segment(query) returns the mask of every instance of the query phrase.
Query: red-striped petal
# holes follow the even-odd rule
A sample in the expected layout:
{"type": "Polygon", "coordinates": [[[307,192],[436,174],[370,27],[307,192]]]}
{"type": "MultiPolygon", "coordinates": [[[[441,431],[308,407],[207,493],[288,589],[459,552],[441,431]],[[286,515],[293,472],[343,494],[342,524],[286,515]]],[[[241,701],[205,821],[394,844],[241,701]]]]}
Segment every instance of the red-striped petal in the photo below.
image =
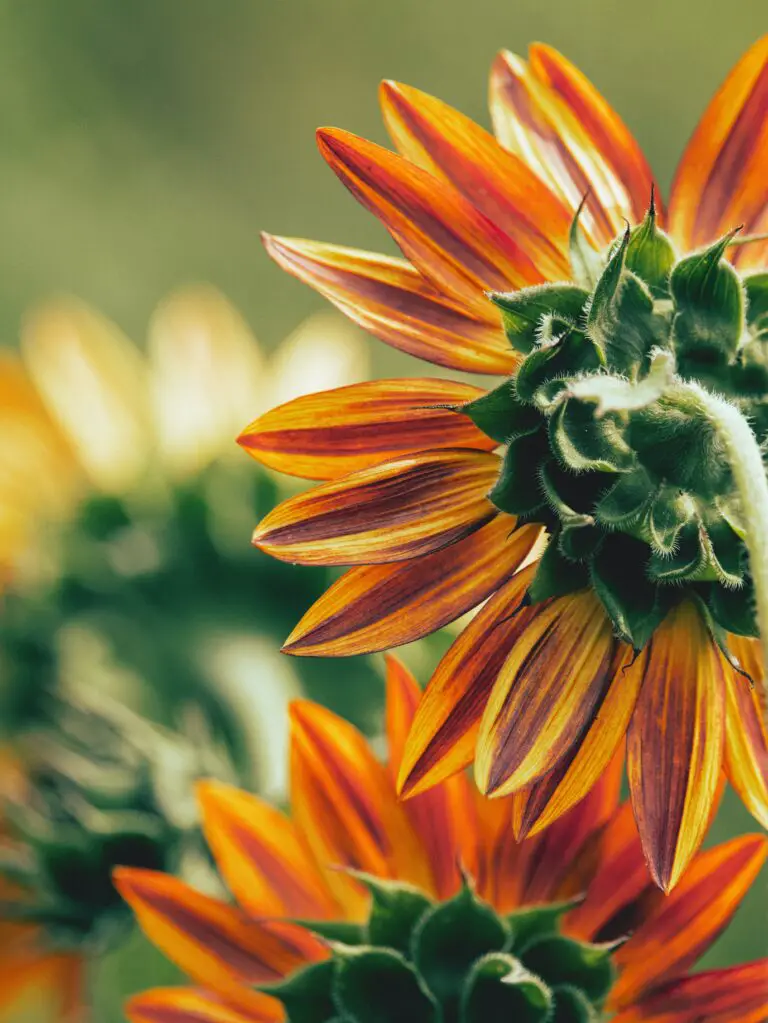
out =
{"type": "Polygon", "coordinates": [[[356,323],[388,344],[426,361],[460,371],[493,374],[510,374],[520,359],[504,336],[497,311],[489,302],[472,310],[436,288],[414,267],[404,260],[318,242],[263,235],[267,252],[281,267],[319,292],[356,323]]]}
{"type": "Polygon", "coordinates": [[[419,557],[455,543],[494,518],[497,512],[486,496],[498,476],[498,456],[465,448],[420,452],[362,470],[337,481],[330,481],[284,502],[265,517],[254,532],[253,543],[276,558],[294,563],[321,565],[381,564],[419,557]]]}
{"type": "Polygon", "coordinates": [[[452,411],[454,407],[482,396],[485,391],[467,384],[435,379],[403,378],[362,383],[300,397],[268,412],[249,425],[238,438],[238,443],[256,459],[269,467],[294,476],[322,480],[334,479],[381,462],[427,449],[468,448],[491,451],[498,445],[474,426],[469,418],[452,411]]]}
{"type": "Polygon", "coordinates": [[[650,640],[646,674],[628,733],[628,773],[631,796],[643,846],[653,878],[666,891],[674,887],[701,843],[706,832],[722,766],[725,729],[724,675],[721,657],[696,607],[686,600],[671,612],[650,640]]]}
{"type": "Polygon", "coordinates": [[[766,729],[766,714],[763,677],[764,673],[763,658],[759,640],[730,635],[729,646],[748,675],[749,680],[726,665],[726,731],[725,766],[730,782],[756,820],[768,829],[768,733],[766,729]]]}
{"type": "Polygon", "coordinates": [[[126,1018],[133,1023],[269,1023],[283,1018],[283,1007],[276,1001],[271,1000],[272,1007],[270,1012],[244,1013],[224,1002],[214,994],[200,989],[180,987],[174,988],[153,989],[132,997],[125,1005],[126,1018]]]}
{"type": "Polygon", "coordinates": [[[488,290],[507,290],[541,282],[543,278],[522,248],[453,188],[399,156],[373,143],[338,129],[325,128],[318,131],[318,142],[321,153],[342,182],[366,208],[381,220],[403,252],[437,288],[462,301],[467,308],[484,316],[488,301],[484,293],[488,290]]]}
{"type": "Polygon", "coordinates": [[[348,656],[396,647],[430,634],[477,605],[500,587],[528,556],[541,534],[541,528],[532,524],[515,529],[515,519],[500,515],[489,523],[456,544],[426,556],[403,563],[353,568],[332,585],[299,622],[283,648],[285,652],[297,655],[348,656]]]}

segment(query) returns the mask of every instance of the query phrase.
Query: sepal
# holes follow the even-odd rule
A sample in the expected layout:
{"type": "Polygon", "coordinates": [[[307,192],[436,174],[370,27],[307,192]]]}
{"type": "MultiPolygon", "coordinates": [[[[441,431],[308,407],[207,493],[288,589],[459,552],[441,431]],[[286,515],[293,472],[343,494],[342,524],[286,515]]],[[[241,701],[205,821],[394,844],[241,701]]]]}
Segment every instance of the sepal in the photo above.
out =
{"type": "Polygon", "coordinates": [[[414,929],[423,916],[432,908],[434,902],[423,892],[410,884],[377,878],[354,870],[353,875],[364,884],[371,894],[371,906],[366,930],[368,943],[375,946],[388,947],[404,954],[410,953],[414,929]]]}
{"type": "Polygon", "coordinates": [[[468,417],[483,433],[500,443],[505,443],[536,431],[541,423],[541,415],[529,404],[525,404],[518,398],[512,381],[506,380],[504,383],[476,399],[456,408],[456,411],[468,417]]]}
{"type": "Polygon", "coordinates": [[[442,1015],[434,998],[426,988],[414,967],[400,954],[389,949],[367,947],[346,949],[342,947],[333,949],[337,958],[332,987],[333,1001],[339,1017],[349,1023],[442,1023],[442,1015]]]}
{"type": "Polygon", "coordinates": [[[526,970],[517,958],[505,953],[490,953],[476,962],[465,982],[461,995],[459,1023],[546,1023],[550,1019],[553,1005],[553,996],[546,984],[538,977],[526,970]]]}
{"type": "Polygon", "coordinates": [[[551,986],[567,986],[577,988],[594,1004],[603,1000],[609,991],[616,977],[616,970],[611,958],[616,943],[593,944],[556,934],[541,937],[530,943],[519,955],[525,967],[535,973],[551,986]]]}
{"type": "Polygon", "coordinates": [[[589,294],[582,288],[570,283],[554,283],[534,286],[510,293],[491,293],[490,298],[501,311],[506,336],[516,350],[527,355],[539,344],[542,321],[553,316],[567,323],[578,325],[589,294]]]}
{"type": "Polygon", "coordinates": [[[333,960],[329,959],[321,962],[312,964],[292,974],[285,980],[280,983],[260,986],[258,990],[280,1001],[284,1007],[288,1018],[293,1023],[326,1023],[337,1014],[336,1006],[332,994],[336,965],[333,960]]]}
{"type": "Polygon", "coordinates": [[[536,573],[528,588],[527,597],[531,604],[536,604],[548,599],[564,596],[578,591],[589,584],[589,575],[586,567],[565,556],[560,549],[555,535],[549,542],[538,564],[536,573]]]}
{"type": "Polygon", "coordinates": [[[642,223],[631,230],[627,247],[625,261],[626,268],[642,280],[648,287],[654,299],[669,298],[669,276],[676,259],[675,247],[668,235],[658,227],[654,197],[652,192],[650,207],[642,223]]]}

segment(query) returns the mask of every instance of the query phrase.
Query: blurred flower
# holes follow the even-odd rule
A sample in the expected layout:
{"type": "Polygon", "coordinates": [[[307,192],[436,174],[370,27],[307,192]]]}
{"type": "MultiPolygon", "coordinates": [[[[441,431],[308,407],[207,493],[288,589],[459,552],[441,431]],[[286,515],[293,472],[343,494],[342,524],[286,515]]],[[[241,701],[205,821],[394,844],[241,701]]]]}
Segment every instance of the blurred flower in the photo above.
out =
{"type": "Polygon", "coordinates": [[[690,976],[691,967],[728,922],[766,857],[768,842],[760,835],[742,837],[698,855],[673,895],[666,897],[650,883],[629,804],[618,805],[622,763],[618,756],[591,794],[548,832],[516,845],[508,825],[520,807],[517,796],[487,802],[461,774],[403,805],[397,801],[394,783],[420,689],[400,662],[388,660],[388,763],[378,763],[360,733],[324,708],[304,701],[292,707],[291,818],[256,797],[219,783],[201,783],[200,794],[206,837],[238,907],[213,900],[161,872],[121,868],[116,881],[149,937],[190,976],[196,987],[150,991],[131,1000],[126,1011],[134,1023],[240,1023],[283,1019],[364,1021],[517,1020],[534,1023],[596,1020],[602,1010],[618,1021],[740,1023],[761,1023],[768,1008],[768,960],[690,976]]]}
{"type": "Polygon", "coordinates": [[[90,963],[120,940],[132,920],[114,887],[111,874],[116,865],[128,863],[147,868],[180,870],[197,881],[216,877],[205,861],[193,793],[195,780],[203,775],[232,780],[234,775],[225,753],[215,747],[200,721],[187,721],[188,735],[157,728],[120,706],[92,696],[89,701],[52,703],[48,723],[26,736],[17,760],[4,752],[0,819],[0,1020],[29,992],[47,995],[57,1019],[77,1019],[90,1000],[87,984],[90,963]]]}
{"type": "Polygon", "coordinates": [[[356,329],[332,312],[310,317],[267,358],[237,311],[212,287],[198,286],[174,293],[160,305],[150,322],[146,355],[104,317],[73,299],[60,299],[31,313],[24,324],[20,358],[6,353],[0,362],[0,416],[4,439],[0,460],[0,602],[0,726],[7,733],[34,723],[48,691],[81,691],[87,682],[163,722],[179,700],[199,702],[218,732],[229,738],[242,770],[259,780],[268,771],[273,792],[285,782],[270,767],[282,762],[286,739],[285,706],[309,677],[315,695],[339,694],[338,673],[297,671],[287,663],[274,668],[276,639],[321,591],[322,582],[301,579],[254,552],[247,542],[254,515],[265,513],[277,500],[278,484],[266,471],[255,482],[233,440],[254,403],[265,410],[276,395],[291,399],[317,384],[345,384],[367,374],[366,348],[356,329]]]}
{"type": "Polygon", "coordinates": [[[752,422],[741,421],[751,450],[768,441],[767,274],[749,273],[767,259],[768,36],[744,55],[708,106],[679,164],[666,215],[643,154],[620,118],[579,71],[551,47],[534,45],[528,61],[506,52],[497,57],[491,76],[491,108],[497,139],[442,102],[411,87],[385,81],[380,95],[386,124],[401,156],[334,127],[319,129],[320,152],[344,184],[385,225],[407,260],[309,241],[266,236],[266,248],[277,262],[389,345],[453,370],[506,376],[494,390],[429,378],[365,383],[298,399],[262,416],[245,429],[239,441],[258,461],[290,474],[326,482],[279,505],[257,527],[253,542],[276,558],[304,565],[353,566],[301,619],[284,646],[295,655],[347,655],[380,650],[417,639],[491,598],[438,668],[418,711],[399,779],[404,793],[420,792],[475,760],[477,781],[487,794],[530,792],[517,834],[542,827],[568,810],[596,783],[627,732],[631,796],[650,870],[665,890],[675,886],[703,839],[722,766],[755,817],[768,822],[768,745],[756,681],[762,677],[754,602],[758,564],[749,570],[747,513],[712,404],[722,391],[752,422]],[[546,529],[550,539],[534,569],[519,572],[546,529]],[[738,224],[756,236],[734,250],[738,224]]]}

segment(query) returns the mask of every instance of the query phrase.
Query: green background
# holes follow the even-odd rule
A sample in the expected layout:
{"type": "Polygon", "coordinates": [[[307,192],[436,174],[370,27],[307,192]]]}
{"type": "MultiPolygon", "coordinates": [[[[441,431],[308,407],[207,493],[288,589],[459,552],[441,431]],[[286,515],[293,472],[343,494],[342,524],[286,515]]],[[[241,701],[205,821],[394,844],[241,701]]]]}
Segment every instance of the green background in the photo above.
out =
{"type": "MultiPolygon", "coordinates": [[[[24,308],[54,292],[70,291],[98,307],[139,340],[154,304],[175,285],[204,279],[220,287],[244,313],[261,341],[271,348],[322,300],[271,265],[259,246],[260,229],[376,248],[392,248],[382,228],[358,208],[317,155],[313,135],[316,126],[331,123],[385,142],[375,97],[379,78],[393,77],[435,93],[486,124],[487,70],[500,46],[523,52],[530,40],[544,40],[561,49],[585,71],[621,113],[644,147],[662,183],[668,185],[679,153],[712,92],[739,55],[767,27],[763,0],[720,3],[691,0],[628,2],[617,0],[386,0],[43,0],[6,0],[0,7],[0,218],[4,243],[0,249],[0,339],[13,345],[24,308]]],[[[118,1020],[120,992],[163,979],[136,945],[100,970],[98,1023],[118,1020]]],[[[763,884],[707,961],[710,966],[764,954],[765,888],[763,884]]],[[[722,838],[751,827],[747,815],[729,798],[715,832],[722,838]]],[[[376,346],[376,366],[379,371],[408,373],[416,364],[376,346]]]]}

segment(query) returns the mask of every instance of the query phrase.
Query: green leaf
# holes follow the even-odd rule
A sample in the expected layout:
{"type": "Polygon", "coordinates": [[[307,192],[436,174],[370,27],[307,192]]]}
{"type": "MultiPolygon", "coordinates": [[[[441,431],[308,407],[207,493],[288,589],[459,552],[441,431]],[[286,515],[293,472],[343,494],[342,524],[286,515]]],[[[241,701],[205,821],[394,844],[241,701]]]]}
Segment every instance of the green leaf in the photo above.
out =
{"type": "Polygon", "coordinates": [[[713,583],[706,594],[706,604],[713,618],[722,629],[738,635],[757,637],[759,633],[756,616],[755,600],[753,587],[747,584],[740,588],[726,587],[719,583],[713,583]]]}
{"type": "Polygon", "coordinates": [[[570,226],[569,235],[569,255],[573,279],[581,286],[591,291],[595,285],[599,276],[601,259],[600,255],[588,241],[580,225],[580,218],[586,202],[586,194],[580,202],[570,226]]]}
{"type": "Polygon", "coordinates": [[[332,995],[336,963],[331,958],[322,962],[313,964],[292,974],[285,980],[277,984],[259,986],[258,990],[279,1000],[285,1008],[290,1023],[324,1023],[336,1014],[336,1008],[332,995]]]}
{"type": "Polygon", "coordinates": [[[460,1017],[462,1023],[545,1023],[549,1020],[553,1001],[551,993],[541,979],[525,969],[517,958],[503,953],[491,953],[475,963],[465,983],[461,996],[460,1017]]]}
{"type": "Polygon", "coordinates": [[[565,901],[525,907],[515,910],[507,915],[507,920],[511,929],[513,942],[512,947],[517,953],[532,941],[541,937],[558,933],[559,923],[563,915],[581,903],[583,896],[565,901]]]}
{"type": "Polygon", "coordinates": [[[552,462],[544,465],[540,472],[540,482],[550,507],[555,511],[562,526],[558,534],[557,543],[562,553],[571,560],[580,561],[591,554],[602,539],[602,532],[595,527],[594,517],[587,513],[574,510],[567,502],[561,492],[564,473],[558,473],[557,468],[552,462]]]}
{"type": "Polygon", "coordinates": [[[600,1017],[586,996],[576,988],[563,985],[554,989],[554,998],[555,1002],[553,1014],[549,1023],[598,1023],[600,1017]]]}
{"type": "Polygon", "coordinates": [[[538,344],[542,320],[553,315],[573,324],[577,325],[588,298],[588,292],[572,283],[551,283],[534,286],[508,293],[491,293],[490,298],[501,311],[506,336],[517,351],[527,354],[538,344]]]}
{"type": "Polygon", "coordinates": [[[743,583],[746,561],[743,543],[724,520],[716,518],[705,522],[699,519],[688,524],[680,531],[679,545],[668,555],[653,553],[648,565],[649,578],[661,582],[671,583],[684,581],[699,582],[718,582],[731,587],[738,587],[743,583]]]}
{"type": "Polygon", "coordinates": [[[762,334],[768,331],[768,272],[758,272],[742,278],[747,300],[746,315],[748,325],[758,334],[762,334]]]}
{"type": "Polygon", "coordinates": [[[423,916],[413,935],[412,958],[419,973],[447,1013],[448,1018],[452,1018],[466,977],[476,960],[489,953],[505,950],[510,936],[508,927],[490,906],[478,899],[466,882],[460,893],[453,898],[434,907],[423,916]]]}
{"type": "Polygon", "coordinates": [[[610,528],[628,531],[641,520],[656,492],[656,486],[651,480],[645,468],[639,467],[631,472],[620,476],[615,484],[598,501],[594,509],[595,518],[604,525],[610,528]]]}
{"type": "Polygon", "coordinates": [[[316,935],[327,940],[341,942],[347,945],[356,945],[363,944],[366,939],[365,931],[362,925],[346,921],[334,920],[323,920],[317,921],[300,919],[293,922],[316,935]]]}
{"type": "MultiPolygon", "coordinates": [[[[603,364],[602,356],[598,347],[580,331],[565,327],[562,332],[533,351],[520,366],[515,377],[515,387],[517,395],[523,402],[536,403],[538,390],[550,382],[576,376],[582,373],[599,369],[603,364]]],[[[546,405],[552,400],[551,394],[546,392],[546,405]]]]}
{"type": "Polygon", "coordinates": [[[390,948],[405,955],[409,955],[413,930],[420,919],[433,905],[432,900],[416,887],[400,882],[379,879],[361,872],[354,872],[354,876],[361,880],[371,893],[371,906],[367,929],[369,944],[390,948]]]}
{"type": "MultiPolygon", "coordinates": [[[[336,972],[333,984],[333,998],[337,1013],[348,1023],[442,1023],[439,1009],[412,966],[397,952],[379,948],[353,949],[337,948],[336,972]]],[[[289,1014],[290,1022],[294,1023],[293,1017],[289,1014]]]]}
{"type": "Polygon", "coordinates": [[[689,357],[716,357],[724,362],[730,361],[738,349],[744,327],[745,305],[745,292],[736,269],[723,258],[727,245],[736,232],[732,231],[705,250],[683,259],[673,268],[670,278],[670,286],[676,310],[673,326],[675,349],[689,357]]]}
{"type": "Polygon", "coordinates": [[[480,397],[462,406],[457,407],[456,411],[468,417],[482,432],[499,443],[505,443],[517,437],[535,432],[541,424],[542,418],[540,413],[529,404],[522,403],[517,396],[512,381],[506,380],[502,384],[480,397]]]}
{"type": "Polygon", "coordinates": [[[631,231],[627,247],[625,261],[626,267],[640,278],[649,288],[654,297],[661,298],[669,296],[669,276],[676,258],[674,247],[668,235],[658,228],[654,197],[652,193],[650,207],[642,223],[631,231]]]}
{"type": "Polygon", "coordinates": [[[568,985],[580,989],[590,1001],[597,1002],[605,997],[615,980],[616,972],[611,956],[614,944],[600,945],[574,940],[561,935],[543,937],[530,944],[520,955],[524,965],[538,975],[550,986],[568,985]]]}
{"type": "Polygon", "coordinates": [[[577,591],[587,586],[589,581],[588,573],[585,567],[565,557],[560,550],[557,543],[557,538],[552,536],[538,564],[536,573],[527,591],[528,598],[533,605],[549,598],[564,596],[577,591]]]}
{"type": "Polygon", "coordinates": [[[677,488],[662,485],[652,501],[645,518],[648,541],[656,553],[669,554],[674,551],[681,530],[690,520],[694,511],[694,506],[689,496],[677,488]]]}
{"type": "Polygon", "coordinates": [[[634,454],[624,438],[621,420],[614,413],[597,417],[595,405],[572,398],[561,402],[549,420],[549,437],[552,448],[562,463],[575,472],[595,471],[605,473],[625,472],[634,466],[634,454]]]}
{"type": "Polygon", "coordinates": [[[617,635],[638,650],[646,644],[669,610],[671,595],[663,595],[646,577],[646,567],[650,552],[645,544],[629,536],[618,533],[607,536],[599,552],[595,556],[590,565],[590,575],[593,588],[609,614],[617,635]]]}
{"type": "Polygon", "coordinates": [[[523,436],[511,441],[504,456],[498,480],[488,495],[491,502],[502,511],[514,515],[530,515],[543,506],[546,502],[539,482],[538,470],[542,460],[549,455],[545,430],[539,430],[537,433],[523,436]]]}

